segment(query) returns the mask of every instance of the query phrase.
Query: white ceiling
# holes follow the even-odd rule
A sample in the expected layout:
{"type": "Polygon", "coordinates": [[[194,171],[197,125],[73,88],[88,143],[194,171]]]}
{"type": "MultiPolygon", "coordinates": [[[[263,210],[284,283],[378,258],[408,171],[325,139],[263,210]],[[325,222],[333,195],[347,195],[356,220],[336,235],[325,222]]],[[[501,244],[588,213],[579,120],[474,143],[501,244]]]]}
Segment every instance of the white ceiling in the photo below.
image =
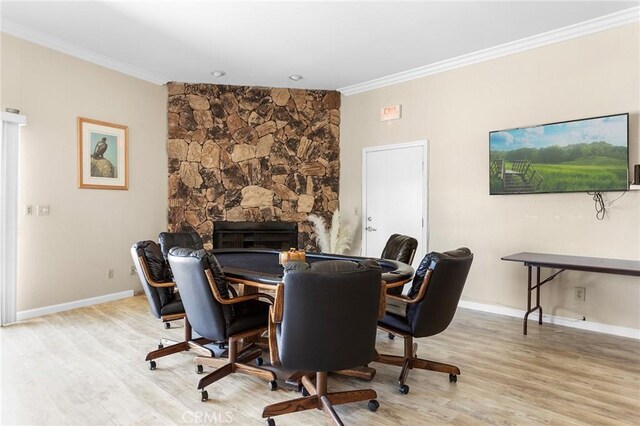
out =
{"type": "Polygon", "coordinates": [[[347,90],[363,83],[417,68],[428,66],[562,28],[638,6],[639,1],[421,1],[350,1],[283,2],[263,1],[84,1],[1,1],[2,31],[29,39],[157,83],[173,81],[347,90]],[[225,77],[215,79],[209,74],[214,70],[226,71],[225,77]],[[301,74],[305,78],[297,83],[287,78],[292,74],[301,74]]]}

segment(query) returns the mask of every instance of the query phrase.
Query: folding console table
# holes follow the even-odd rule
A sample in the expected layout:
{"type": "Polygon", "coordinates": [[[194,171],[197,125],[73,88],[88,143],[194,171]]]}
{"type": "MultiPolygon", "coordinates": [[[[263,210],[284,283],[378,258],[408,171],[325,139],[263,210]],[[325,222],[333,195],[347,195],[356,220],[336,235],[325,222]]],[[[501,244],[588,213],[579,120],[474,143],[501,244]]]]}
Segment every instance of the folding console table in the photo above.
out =
{"type": "Polygon", "coordinates": [[[539,316],[538,323],[542,325],[542,308],[540,304],[540,287],[546,283],[554,279],[557,275],[566,270],[571,270],[602,273],[633,276],[640,276],[640,261],[617,259],[562,255],[539,253],[522,252],[500,258],[506,261],[522,262],[528,269],[528,279],[527,310],[524,317],[523,334],[527,335],[527,322],[529,314],[539,309],[539,316]],[[540,268],[544,268],[561,269],[542,281],[540,279],[540,268]],[[532,286],[532,268],[536,267],[536,284],[532,286]],[[536,305],[532,308],[532,292],[536,290],[536,305]]]}

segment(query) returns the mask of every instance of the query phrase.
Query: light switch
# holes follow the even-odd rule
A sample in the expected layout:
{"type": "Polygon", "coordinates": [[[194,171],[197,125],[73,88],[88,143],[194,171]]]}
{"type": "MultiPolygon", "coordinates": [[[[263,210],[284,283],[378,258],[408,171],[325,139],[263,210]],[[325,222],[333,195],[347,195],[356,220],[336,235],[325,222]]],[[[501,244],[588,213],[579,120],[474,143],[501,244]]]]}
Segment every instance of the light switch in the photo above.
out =
{"type": "Polygon", "coordinates": [[[37,215],[40,216],[48,216],[50,213],[50,209],[49,205],[38,205],[36,206],[37,210],[37,215]]]}

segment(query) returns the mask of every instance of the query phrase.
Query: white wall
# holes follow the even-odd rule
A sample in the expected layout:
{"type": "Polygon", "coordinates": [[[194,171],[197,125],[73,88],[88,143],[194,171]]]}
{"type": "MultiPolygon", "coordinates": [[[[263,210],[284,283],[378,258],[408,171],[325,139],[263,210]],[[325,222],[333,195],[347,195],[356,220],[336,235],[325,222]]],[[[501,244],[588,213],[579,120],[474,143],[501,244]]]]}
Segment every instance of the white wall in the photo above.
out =
{"type": "MultiPolygon", "coordinates": [[[[361,190],[361,149],[365,147],[429,139],[429,250],[441,251],[468,245],[475,253],[475,261],[463,296],[466,300],[521,309],[526,308],[526,270],[522,265],[502,262],[500,256],[527,251],[632,259],[640,259],[640,191],[629,192],[609,207],[605,221],[596,221],[593,200],[585,193],[489,196],[488,132],[495,130],[624,112],[630,112],[630,164],[640,163],[638,122],[640,107],[640,37],[638,23],[607,31],[352,96],[343,96],[341,114],[341,165],[340,196],[341,212],[355,223],[354,209],[360,210],[361,190]],[[380,107],[402,103],[402,120],[379,123],[380,107]]],[[[640,329],[640,282],[639,278],[576,272],[566,272],[544,287],[542,300],[545,313],[576,318],[585,315],[589,321],[640,329]],[[587,288],[585,302],[574,302],[572,288],[579,285],[587,288]]],[[[610,202],[621,193],[606,193],[605,198],[610,202]]]]}
{"type": "Polygon", "coordinates": [[[166,87],[154,85],[2,33],[1,93],[0,108],[18,108],[28,119],[28,125],[22,129],[20,152],[20,204],[50,204],[50,216],[20,216],[19,226],[18,311],[25,310],[133,289],[141,288],[136,277],[129,274],[131,262],[129,249],[136,240],[156,239],[158,232],[165,230],[167,223],[167,169],[166,138],[167,132],[166,87]],[[77,189],[77,141],[76,120],[80,116],[129,126],[129,187],[128,191],[77,189]],[[107,270],[113,268],[116,276],[107,280],[107,270]]]}

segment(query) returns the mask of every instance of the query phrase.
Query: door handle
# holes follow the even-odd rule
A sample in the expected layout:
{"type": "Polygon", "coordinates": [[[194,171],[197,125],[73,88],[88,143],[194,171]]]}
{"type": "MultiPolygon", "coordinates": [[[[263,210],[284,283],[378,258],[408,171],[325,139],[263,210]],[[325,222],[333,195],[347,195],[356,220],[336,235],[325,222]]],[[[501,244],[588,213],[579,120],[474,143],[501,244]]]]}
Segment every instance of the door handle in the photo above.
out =
{"type": "Polygon", "coordinates": [[[377,229],[372,227],[373,226],[368,226],[364,229],[371,232],[373,232],[377,231],[377,229]]]}

